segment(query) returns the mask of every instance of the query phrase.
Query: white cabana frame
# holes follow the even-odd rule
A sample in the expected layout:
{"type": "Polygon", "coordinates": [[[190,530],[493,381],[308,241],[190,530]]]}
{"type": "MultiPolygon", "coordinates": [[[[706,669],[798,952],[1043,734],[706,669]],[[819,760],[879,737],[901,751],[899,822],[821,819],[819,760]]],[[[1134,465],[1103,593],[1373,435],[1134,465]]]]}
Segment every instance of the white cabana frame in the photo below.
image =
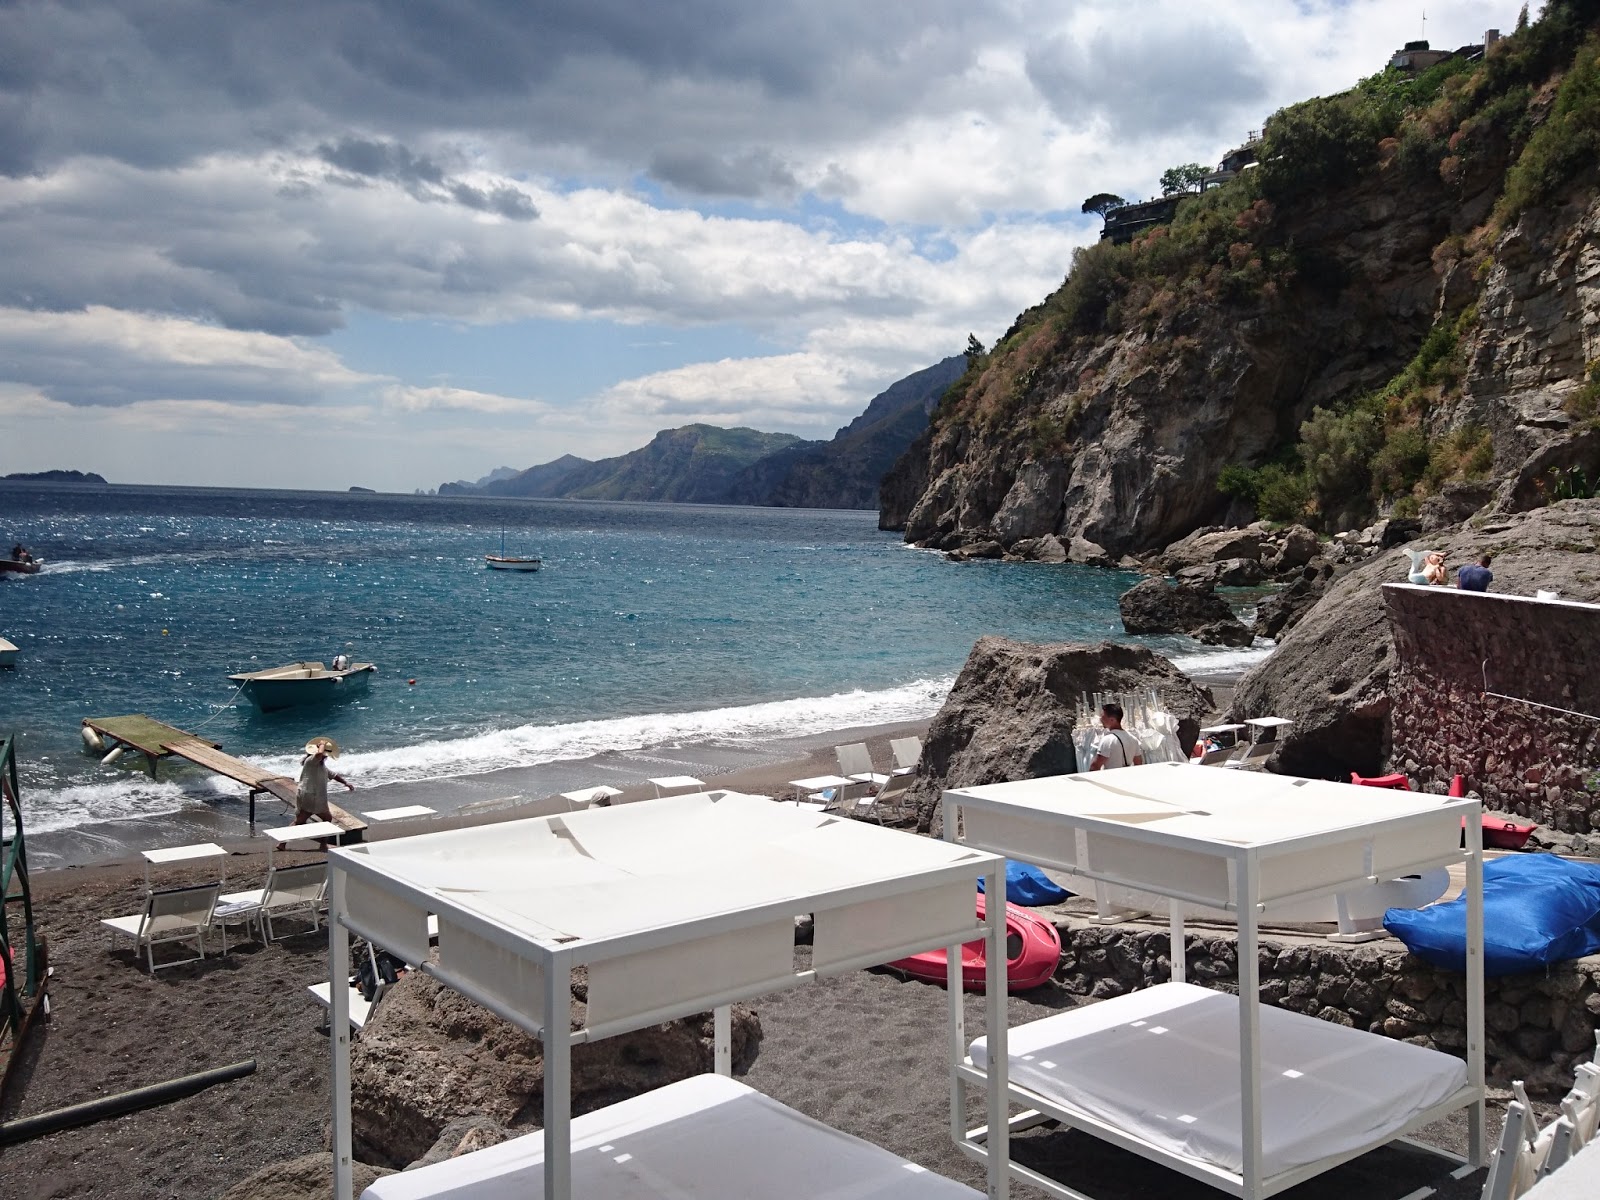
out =
{"type": "MultiPolygon", "coordinates": [[[[1152,765],[951,790],[942,795],[946,839],[1029,861],[1079,879],[1129,887],[1169,899],[1171,980],[1182,985],[1185,974],[1184,903],[1230,911],[1238,920],[1238,1171],[1176,1148],[1184,1138],[1131,1129],[1099,1112],[987,1071],[962,1048],[953,1046],[951,1132],[961,1150],[980,1160],[1008,1156],[1009,1144],[988,1139],[997,1122],[970,1131],[963,1120],[967,1085],[1007,1091],[1009,1103],[1027,1110],[1008,1121],[1014,1132],[1054,1119],[1247,1200],[1261,1200],[1463,1108],[1469,1108],[1469,1163],[1476,1168],[1485,1162],[1482,846],[1479,802],[1255,773],[1210,773],[1179,764],[1152,765]],[[1468,903],[1465,1083],[1416,1109],[1373,1115],[1374,1136],[1350,1137],[1334,1152],[1268,1172],[1264,1164],[1262,1079],[1263,1043],[1258,928],[1261,917],[1294,901],[1332,894],[1452,863],[1464,863],[1468,903]]],[[[1116,1023],[1106,1006],[1150,1004],[1148,989],[1045,1019],[1063,1023],[1098,1009],[1097,1024],[1116,1023]]],[[[1008,1161],[1008,1174],[1065,1200],[1089,1199],[1063,1183],[1008,1161]]],[[[1379,1035],[1341,1029],[1339,1034],[1395,1047],[1379,1035]]],[[[1274,1029],[1284,1017],[1307,1022],[1315,1019],[1269,1009],[1274,1029]]],[[[985,1047],[981,1056],[992,1069],[1005,1054],[985,1047]]],[[[1154,1096],[1150,1108],[1158,1113],[1163,1096],[1154,1096]]]]}
{"type": "MultiPolygon", "coordinates": [[[[349,936],[352,931],[421,964],[423,970],[544,1042],[543,1198],[569,1200],[571,1193],[571,1046],[713,1009],[716,1074],[732,1075],[730,1003],[941,946],[950,951],[951,1051],[965,1051],[959,945],[985,938],[988,961],[986,1035],[997,1047],[1006,1045],[1005,907],[996,905],[984,923],[975,916],[976,884],[1004,889],[1003,861],[995,855],[731,792],[710,792],[331,849],[328,856],[335,1200],[352,1200],[348,987],[349,936]],[[585,1025],[566,1036],[545,1036],[546,1013],[567,1024],[572,969],[589,968],[585,1025]],[[795,970],[794,917],[808,913],[815,916],[812,968],[795,970]],[[439,958],[427,961],[428,918],[438,918],[439,958]]],[[[988,1196],[1004,1200],[1009,1186],[1003,1153],[989,1168],[988,1196]]],[[[990,1121],[1004,1131],[1004,1089],[990,1097],[990,1121]]]]}

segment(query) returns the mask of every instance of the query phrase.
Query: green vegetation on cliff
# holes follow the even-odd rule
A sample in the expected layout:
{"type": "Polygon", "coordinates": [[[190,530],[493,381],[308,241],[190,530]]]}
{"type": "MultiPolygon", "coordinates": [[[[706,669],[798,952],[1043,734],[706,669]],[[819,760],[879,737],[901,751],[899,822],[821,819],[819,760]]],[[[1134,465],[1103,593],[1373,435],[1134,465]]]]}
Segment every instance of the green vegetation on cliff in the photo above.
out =
{"type": "MultiPolygon", "coordinates": [[[[1172,220],[1120,245],[1105,241],[1077,250],[1062,286],[1019,318],[993,348],[968,351],[968,368],[935,411],[931,435],[919,444],[929,501],[943,507],[907,521],[920,537],[950,538],[952,522],[978,524],[1001,505],[1024,463],[1060,463],[1082,480],[1088,449],[1115,428],[1139,427],[1182,466],[1186,437],[1183,425],[1183,408],[1249,380],[1274,397],[1276,428],[1233,430],[1237,458],[1216,478],[1217,513],[1234,496],[1270,518],[1341,529],[1386,511],[1406,513],[1451,482],[1514,473],[1529,450],[1521,440],[1514,459],[1497,459],[1497,441],[1516,421],[1492,428],[1469,393],[1475,351],[1485,334],[1479,301],[1496,271],[1499,240],[1525,212],[1591,197],[1600,175],[1600,0],[1550,0],[1542,15],[1476,57],[1454,57],[1414,76],[1386,68],[1343,93],[1287,106],[1265,122],[1258,167],[1180,203],[1172,220]],[[1432,322],[1414,280],[1382,339],[1359,330],[1380,320],[1387,220],[1426,269],[1431,246],[1432,322]],[[1342,322],[1357,330],[1346,343],[1329,337],[1342,322]],[[968,482],[951,482],[958,462],[968,482]]],[[[1563,402],[1571,417],[1592,421],[1600,407],[1600,373],[1593,371],[1563,402]]],[[[1174,536],[1195,522],[1174,512],[1155,515],[1132,539],[1174,536]]],[[[1106,496],[1130,492],[1109,477],[1128,466],[1103,458],[1090,464],[1106,496]]]]}

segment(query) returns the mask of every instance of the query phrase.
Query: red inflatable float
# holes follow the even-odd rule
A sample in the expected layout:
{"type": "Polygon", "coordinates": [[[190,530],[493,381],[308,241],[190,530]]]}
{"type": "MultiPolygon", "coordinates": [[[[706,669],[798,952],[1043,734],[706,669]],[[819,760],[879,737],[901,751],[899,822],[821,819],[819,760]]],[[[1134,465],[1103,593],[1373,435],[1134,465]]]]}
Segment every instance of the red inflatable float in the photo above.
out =
{"type": "MultiPolygon", "coordinates": [[[[1525,825],[1485,815],[1481,819],[1482,839],[1485,846],[1500,849],[1521,850],[1535,831],[1536,825],[1525,825]]],[[[1398,773],[1379,777],[1363,777],[1353,771],[1350,778],[1353,785],[1409,790],[1409,782],[1407,776],[1398,773]]],[[[1464,777],[1456,774],[1453,778],[1448,795],[1453,798],[1465,797],[1466,791],[1464,777]]]]}
{"type": "MultiPolygon", "coordinates": [[[[1040,986],[1053,975],[1062,953],[1059,934],[1053,923],[1029,909],[1008,903],[1006,907],[1008,991],[1015,992],[1040,986]]],[[[947,978],[945,949],[935,949],[885,964],[889,968],[921,980],[944,984],[947,978]]],[[[987,967],[984,941],[966,942],[962,948],[962,970],[964,991],[984,991],[987,967]]],[[[976,912],[979,919],[986,916],[985,897],[981,893],[976,896],[976,912]]]]}

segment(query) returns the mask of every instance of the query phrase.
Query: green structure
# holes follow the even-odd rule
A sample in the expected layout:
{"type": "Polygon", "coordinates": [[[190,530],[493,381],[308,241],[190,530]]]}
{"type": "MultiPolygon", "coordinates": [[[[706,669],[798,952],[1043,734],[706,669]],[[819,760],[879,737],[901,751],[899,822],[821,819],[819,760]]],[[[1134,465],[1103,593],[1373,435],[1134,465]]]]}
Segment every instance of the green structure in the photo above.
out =
{"type": "Polygon", "coordinates": [[[36,938],[29,883],[14,738],[8,736],[0,747],[0,897],[0,979],[0,1087],[1,1091],[34,1017],[44,1006],[44,949],[36,938]]]}

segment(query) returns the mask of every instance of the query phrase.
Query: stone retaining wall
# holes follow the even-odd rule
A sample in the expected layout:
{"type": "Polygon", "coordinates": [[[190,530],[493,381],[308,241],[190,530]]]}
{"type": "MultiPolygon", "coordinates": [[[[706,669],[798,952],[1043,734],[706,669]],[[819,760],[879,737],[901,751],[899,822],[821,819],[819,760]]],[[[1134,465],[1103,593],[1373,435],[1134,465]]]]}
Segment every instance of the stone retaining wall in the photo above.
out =
{"type": "MultiPolygon", "coordinates": [[[[1279,1007],[1465,1056],[1465,978],[1427,967],[1392,940],[1349,945],[1297,937],[1260,942],[1261,998],[1279,1007]]],[[[1575,1063],[1591,1058],[1600,1017],[1600,955],[1558,965],[1547,975],[1522,975],[1487,979],[1485,1026],[1489,1078],[1503,1085],[1520,1078],[1534,1091],[1546,1094],[1564,1093],[1571,1085],[1575,1063]]],[[[1099,926],[1075,919],[1059,923],[1064,953],[1055,978],[1070,994],[1102,999],[1169,980],[1168,932],[1134,925],[1099,926]]],[[[1190,933],[1186,943],[1188,981],[1237,994],[1237,943],[1232,933],[1190,933]]]]}
{"type": "Polygon", "coordinates": [[[1600,675],[1594,655],[1600,643],[1600,606],[1437,588],[1386,585],[1383,591],[1397,655],[1388,691],[1393,702],[1391,769],[1404,772],[1426,790],[1443,793],[1458,773],[1490,810],[1514,813],[1565,833],[1600,833],[1600,718],[1573,714],[1600,714],[1600,675]]]}

